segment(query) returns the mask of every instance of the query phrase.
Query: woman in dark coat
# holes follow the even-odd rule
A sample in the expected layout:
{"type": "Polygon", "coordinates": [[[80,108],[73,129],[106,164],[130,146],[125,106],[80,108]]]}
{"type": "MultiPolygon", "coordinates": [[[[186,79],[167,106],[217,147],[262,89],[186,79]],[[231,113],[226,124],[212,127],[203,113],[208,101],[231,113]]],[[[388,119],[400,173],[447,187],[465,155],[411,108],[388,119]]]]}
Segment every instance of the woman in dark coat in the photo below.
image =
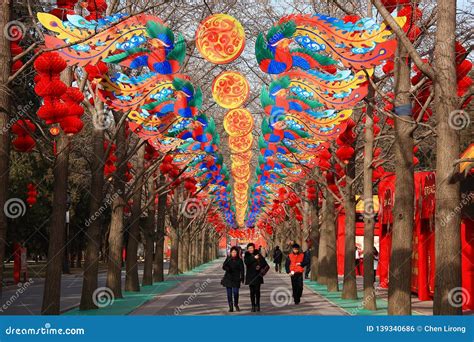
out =
{"type": "Polygon", "coordinates": [[[233,312],[235,307],[236,311],[240,311],[238,304],[240,283],[244,281],[244,265],[242,259],[240,258],[238,248],[234,246],[230,251],[230,256],[227,257],[223,264],[223,270],[225,270],[225,274],[222,280],[222,285],[226,288],[227,292],[227,296],[229,308],[229,312],[233,312]]]}
{"type": "Polygon", "coordinates": [[[249,285],[252,308],[252,312],[260,311],[260,288],[263,283],[263,276],[268,272],[269,266],[264,257],[255,249],[255,245],[252,243],[247,244],[247,250],[244,257],[244,261],[246,266],[246,279],[245,284],[249,285]]]}

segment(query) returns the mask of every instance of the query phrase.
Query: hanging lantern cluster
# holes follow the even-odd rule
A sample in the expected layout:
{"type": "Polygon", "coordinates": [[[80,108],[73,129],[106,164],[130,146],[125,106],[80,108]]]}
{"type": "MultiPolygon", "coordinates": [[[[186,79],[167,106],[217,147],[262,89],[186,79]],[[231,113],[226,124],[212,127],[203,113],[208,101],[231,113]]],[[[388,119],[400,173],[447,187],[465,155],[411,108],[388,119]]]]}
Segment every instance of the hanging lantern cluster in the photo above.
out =
{"type": "Polygon", "coordinates": [[[197,181],[196,179],[192,177],[189,177],[184,180],[184,187],[192,196],[197,190],[197,186],[196,188],[197,181]]]}
{"type": "Polygon", "coordinates": [[[316,200],[317,198],[317,194],[316,181],[311,179],[306,182],[306,199],[312,202],[316,200]]]}
{"type": "Polygon", "coordinates": [[[59,122],[62,129],[67,135],[73,135],[79,133],[82,129],[84,125],[80,118],[84,113],[84,109],[81,105],[81,103],[84,99],[84,95],[82,93],[78,88],[72,87],[68,87],[67,91],[63,95],[61,98],[66,106],[67,109],[59,122]]]}
{"type": "Polygon", "coordinates": [[[61,96],[66,92],[68,87],[60,80],[60,73],[67,67],[66,63],[58,53],[54,52],[48,52],[40,55],[34,62],[34,67],[37,73],[35,77],[35,93],[39,96],[43,98],[43,104],[39,109],[37,115],[48,124],[58,123],[63,115],[67,110],[66,106],[61,100],[61,96]]]}
{"type": "MultiPolygon", "coordinates": [[[[116,163],[117,162],[117,158],[115,153],[116,151],[116,145],[112,143],[108,152],[105,165],[104,166],[104,174],[107,178],[111,176],[116,170],[115,162],[116,163]]],[[[108,148],[110,143],[108,141],[104,141],[104,151],[107,151],[108,148]]]]}
{"type": "Polygon", "coordinates": [[[355,141],[356,137],[355,133],[352,131],[355,126],[355,122],[350,118],[347,122],[347,126],[343,133],[340,134],[336,141],[339,147],[336,151],[336,155],[340,161],[346,164],[351,160],[354,155],[355,151],[352,145],[355,141]]]}
{"type": "Polygon", "coordinates": [[[166,155],[163,159],[162,163],[160,165],[160,170],[161,174],[167,176],[173,180],[177,178],[178,177],[180,173],[180,169],[173,163],[173,156],[171,155],[166,155]]]}
{"type": "MultiPolygon", "coordinates": [[[[471,61],[466,58],[468,54],[465,48],[458,42],[455,43],[456,61],[456,71],[458,90],[458,96],[461,97],[465,95],[469,90],[472,86],[473,82],[472,78],[467,75],[469,75],[473,65],[471,61]]],[[[463,109],[467,106],[472,98],[472,95],[463,105],[463,109]]]]}
{"type": "MultiPolygon", "coordinates": [[[[15,38],[19,38],[18,39],[14,41],[10,41],[10,51],[12,59],[13,60],[16,56],[20,55],[23,51],[22,47],[16,42],[22,38],[21,36],[21,32],[19,32],[20,35],[15,38]]],[[[15,74],[23,65],[24,64],[21,59],[17,59],[19,60],[14,61],[11,66],[11,74],[15,74]]]]}
{"type": "Polygon", "coordinates": [[[31,208],[35,203],[36,205],[38,193],[36,187],[37,186],[32,183],[28,183],[30,184],[27,184],[27,197],[26,201],[31,208]]]}
{"type": "Polygon", "coordinates": [[[131,162],[127,162],[126,166],[126,170],[124,176],[124,180],[126,183],[130,182],[133,178],[132,172],[133,168],[133,166],[131,162]]]}

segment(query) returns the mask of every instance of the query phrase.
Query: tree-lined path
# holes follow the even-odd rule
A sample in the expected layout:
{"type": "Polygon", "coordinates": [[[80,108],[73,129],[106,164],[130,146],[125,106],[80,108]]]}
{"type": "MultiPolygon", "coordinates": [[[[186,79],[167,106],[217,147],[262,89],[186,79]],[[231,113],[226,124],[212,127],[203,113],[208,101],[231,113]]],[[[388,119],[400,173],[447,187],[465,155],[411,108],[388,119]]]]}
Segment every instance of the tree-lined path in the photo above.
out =
{"type": "MultiPolygon", "coordinates": [[[[131,314],[138,315],[245,315],[253,314],[250,310],[249,286],[242,285],[240,291],[239,304],[241,312],[228,313],[228,308],[225,290],[220,283],[223,274],[222,269],[222,262],[218,262],[203,272],[182,282],[176,287],[137,309],[131,314]]],[[[289,276],[285,274],[279,274],[271,270],[265,276],[261,294],[261,312],[255,314],[272,315],[346,315],[345,311],[332,304],[322,297],[305,287],[302,301],[298,306],[294,305],[291,296],[291,285],[289,276]]]]}

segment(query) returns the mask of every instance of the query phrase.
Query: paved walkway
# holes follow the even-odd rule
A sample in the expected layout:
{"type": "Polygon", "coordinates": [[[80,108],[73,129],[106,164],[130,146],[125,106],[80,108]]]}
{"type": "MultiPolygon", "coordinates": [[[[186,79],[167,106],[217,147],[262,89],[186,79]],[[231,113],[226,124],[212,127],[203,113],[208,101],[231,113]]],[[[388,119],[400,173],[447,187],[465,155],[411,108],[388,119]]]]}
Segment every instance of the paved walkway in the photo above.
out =
{"type": "Polygon", "coordinates": [[[289,276],[285,274],[277,274],[271,269],[265,277],[265,282],[262,286],[261,313],[251,313],[250,308],[250,302],[248,286],[242,286],[240,293],[240,304],[241,312],[229,313],[225,290],[220,283],[223,274],[222,265],[223,259],[220,260],[200,273],[184,278],[172,289],[160,295],[133,311],[131,315],[253,315],[257,314],[268,315],[346,315],[346,312],[305,286],[302,300],[299,305],[294,305],[291,296],[291,285],[289,276]]]}

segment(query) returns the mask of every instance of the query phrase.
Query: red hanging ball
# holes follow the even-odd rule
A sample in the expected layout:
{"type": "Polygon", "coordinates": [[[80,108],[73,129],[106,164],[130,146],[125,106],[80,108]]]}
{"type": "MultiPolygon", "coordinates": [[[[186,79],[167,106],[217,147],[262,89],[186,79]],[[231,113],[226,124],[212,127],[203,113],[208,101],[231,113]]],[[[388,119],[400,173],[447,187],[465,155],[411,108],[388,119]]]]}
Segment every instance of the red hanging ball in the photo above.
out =
{"type": "Polygon", "coordinates": [[[34,64],[34,68],[40,73],[48,74],[49,75],[54,74],[59,75],[65,68],[66,70],[67,65],[66,61],[56,52],[47,52],[42,54],[35,60],[34,64]]]}
{"type": "Polygon", "coordinates": [[[382,69],[385,75],[386,74],[391,74],[393,72],[394,68],[394,61],[392,60],[387,60],[382,69]]]}
{"type": "Polygon", "coordinates": [[[344,162],[347,163],[349,159],[351,159],[355,152],[354,148],[348,145],[343,145],[337,149],[336,154],[339,159],[344,162]]]}
{"type": "Polygon", "coordinates": [[[60,122],[60,125],[63,131],[68,135],[73,135],[79,133],[82,129],[84,125],[84,124],[81,119],[75,116],[67,116],[63,118],[62,118],[60,122]]]}
{"type": "Polygon", "coordinates": [[[29,135],[20,135],[12,141],[12,143],[15,149],[20,152],[31,152],[32,150],[35,146],[35,140],[29,135]]]}

